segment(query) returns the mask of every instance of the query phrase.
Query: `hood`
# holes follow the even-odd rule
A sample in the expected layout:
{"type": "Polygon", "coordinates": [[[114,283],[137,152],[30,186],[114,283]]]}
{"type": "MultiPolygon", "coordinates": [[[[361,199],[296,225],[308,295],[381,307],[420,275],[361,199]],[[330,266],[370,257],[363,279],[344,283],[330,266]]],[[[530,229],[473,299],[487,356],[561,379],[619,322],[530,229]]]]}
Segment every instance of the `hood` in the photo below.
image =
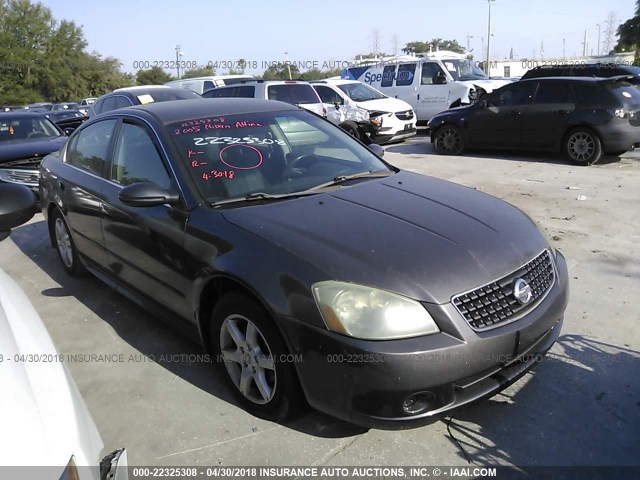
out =
{"type": "Polygon", "coordinates": [[[35,157],[43,157],[62,148],[68,139],[67,136],[44,138],[35,138],[31,140],[17,141],[6,141],[0,142],[0,163],[35,157]]]}
{"type": "Polygon", "coordinates": [[[329,193],[287,201],[228,210],[223,214],[229,221],[287,250],[323,271],[332,279],[375,287],[399,293],[418,300],[435,303],[448,303],[453,295],[478,287],[512,272],[541,252],[548,245],[534,223],[518,209],[492,196],[449,182],[408,172],[400,173],[381,180],[370,180],[329,193]]]}
{"type": "Polygon", "coordinates": [[[0,382],[3,392],[0,396],[0,424],[3,428],[0,434],[0,465],[65,466],[73,454],[77,465],[97,464],[103,444],[96,427],[72,379],[63,363],[56,358],[57,352],[44,325],[23,291],[0,269],[0,353],[3,357],[0,367],[0,382]],[[34,353],[38,360],[19,357],[34,353]]]}
{"type": "Polygon", "coordinates": [[[360,102],[356,102],[357,106],[370,111],[382,111],[392,113],[400,112],[410,110],[412,110],[412,106],[405,101],[393,98],[385,98],[381,99],[360,102]]]}
{"type": "Polygon", "coordinates": [[[483,89],[486,93],[490,93],[494,90],[510,83],[514,83],[512,81],[503,79],[479,79],[477,80],[469,80],[461,81],[459,82],[471,86],[471,85],[479,87],[483,89]]]}

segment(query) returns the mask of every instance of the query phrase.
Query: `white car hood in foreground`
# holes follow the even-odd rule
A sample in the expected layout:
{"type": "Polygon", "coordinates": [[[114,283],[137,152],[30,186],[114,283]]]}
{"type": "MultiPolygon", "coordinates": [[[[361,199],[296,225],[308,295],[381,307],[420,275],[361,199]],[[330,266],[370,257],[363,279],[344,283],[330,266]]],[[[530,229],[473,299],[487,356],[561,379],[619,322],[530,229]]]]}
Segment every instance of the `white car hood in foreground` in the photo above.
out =
{"type": "MultiPolygon", "coordinates": [[[[95,424],[88,411],[74,382],[63,363],[58,360],[58,354],[44,325],[26,295],[10,277],[0,270],[0,381],[2,392],[0,396],[0,466],[66,466],[73,454],[77,466],[96,466],[90,469],[84,468],[78,470],[81,478],[99,478],[98,463],[103,444],[95,424]],[[20,359],[19,355],[35,355],[31,358],[20,359]]],[[[57,476],[51,478],[59,478],[62,468],[57,476]]]]}
{"type": "Polygon", "coordinates": [[[393,98],[384,98],[380,99],[358,102],[355,103],[360,107],[372,111],[380,111],[394,113],[410,110],[412,109],[411,105],[406,102],[405,101],[393,98]]]}

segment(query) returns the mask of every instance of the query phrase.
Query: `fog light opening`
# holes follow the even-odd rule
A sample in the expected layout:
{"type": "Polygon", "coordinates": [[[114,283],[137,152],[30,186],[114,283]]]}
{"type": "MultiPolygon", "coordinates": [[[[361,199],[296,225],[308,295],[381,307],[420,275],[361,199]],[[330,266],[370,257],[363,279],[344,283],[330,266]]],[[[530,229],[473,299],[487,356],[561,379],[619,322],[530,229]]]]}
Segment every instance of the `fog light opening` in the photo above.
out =
{"type": "Polygon", "coordinates": [[[412,415],[419,414],[429,410],[434,404],[436,397],[433,392],[418,392],[407,397],[403,402],[402,407],[405,413],[412,415]]]}

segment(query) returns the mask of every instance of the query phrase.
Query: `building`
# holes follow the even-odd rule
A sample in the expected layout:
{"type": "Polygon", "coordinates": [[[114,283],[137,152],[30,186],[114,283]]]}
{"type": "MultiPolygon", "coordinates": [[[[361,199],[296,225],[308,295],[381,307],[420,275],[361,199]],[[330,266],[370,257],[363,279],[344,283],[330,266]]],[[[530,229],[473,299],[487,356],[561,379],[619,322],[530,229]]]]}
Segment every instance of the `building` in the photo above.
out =
{"type": "MultiPolygon", "coordinates": [[[[557,58],[541,58],[529,59],[525,58],[516,60],[510,59],[490,61],[489,70],[488,75],[493,78],[519,78],[528,70],[537,66],[548,65],[573,65],[603,63],[612,63],[626,65],[633,65],[635,52],[624,52],[607,55],[557,58]]],[[[486,72],[486,62],[479,62],[479,66],[486,72]]]]}

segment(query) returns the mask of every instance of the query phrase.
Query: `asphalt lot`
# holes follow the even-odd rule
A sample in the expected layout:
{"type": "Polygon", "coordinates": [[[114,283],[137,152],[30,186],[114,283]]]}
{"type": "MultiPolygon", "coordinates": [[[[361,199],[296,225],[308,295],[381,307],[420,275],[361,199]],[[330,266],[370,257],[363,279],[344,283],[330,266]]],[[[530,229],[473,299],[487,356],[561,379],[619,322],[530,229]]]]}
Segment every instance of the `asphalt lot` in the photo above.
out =
{"type": "Polygon", "coordinates": [[[209,364],[189,361],[188,355],[202,354],[202,350],[91,276],[80,281],[66,276],[48,240],[45,222],[40,214],[0,245],[0,267],[9,273],[29,295],[62,354],[79,356],[67,364],[100,430],[107,451],[126,445],[131,465],[466,465],[468,457],[475,465],[640,465],[640,424],[640,155],[632,153],[620,160],[589,167],[574,167],[559,159],[542,156],[499,154],[472,154],[461,157],[433,156],[427,137],[420,136],[387,148],[386,159],[400,167],[474,187],[517,205],[537,221],[568,260],[571,283],[571,297],[561,337],[547,358],[525,377],[497,396],[457,414],[454,419],[407,431],[364,430],[309,410],[290,424],[280,425],[257,419],[236,406],[221,377],[209,364]],[[107,362],[80,355],[105,354],[124,361],[107,362]]]}

